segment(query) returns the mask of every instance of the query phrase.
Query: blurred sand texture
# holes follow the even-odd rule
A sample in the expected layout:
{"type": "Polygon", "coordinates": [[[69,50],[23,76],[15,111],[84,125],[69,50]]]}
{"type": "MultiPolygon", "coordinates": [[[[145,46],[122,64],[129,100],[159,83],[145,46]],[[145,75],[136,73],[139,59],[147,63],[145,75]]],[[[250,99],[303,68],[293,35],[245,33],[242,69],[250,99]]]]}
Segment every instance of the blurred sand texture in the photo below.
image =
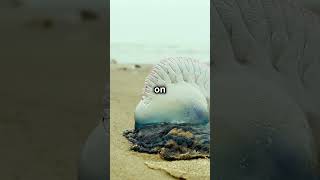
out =
{"type": "Polygon", "coordinates": [[[0,12],[0,83],[0,94],[1,98],[0,105],[0,154],[1,158],[0,165],[1,172],[0,179],[7,180],[35,180],[39,179],[52,180],[66,180],[77,179],[78,164],[81,148],[90,133],[101,121],[103,109],[103,96],[105,87],[106,67],[106,52],[107,46],[106,42],[107,30],[106,21],[101,18],[87,22],[79,21],[80,11],[74,10],[75,14],[68,14],[71,9],[42,9],[17,7],[19,8],[2,8],[0,12]],[[79,19],[74,21],[72,17],[79,19]]]}

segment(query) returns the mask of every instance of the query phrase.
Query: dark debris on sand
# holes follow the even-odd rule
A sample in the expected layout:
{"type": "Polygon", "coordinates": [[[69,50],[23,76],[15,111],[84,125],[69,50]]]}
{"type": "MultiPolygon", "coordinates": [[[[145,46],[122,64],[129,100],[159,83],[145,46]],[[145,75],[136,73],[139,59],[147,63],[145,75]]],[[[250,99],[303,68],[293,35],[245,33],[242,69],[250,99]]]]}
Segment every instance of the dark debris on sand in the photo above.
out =
{"type": "Polygon", "coordinates": [[[158,124],[154,125],[148,125],[138,129],[124,131],[123,135],[134,145],[131,146],[131,150],[139,152],[154,154],[159,154],[162,159],[169,160],[183,160],[199,158],[205,158],[209,157],[210,136],[209,131],[209,125],[172,124],[158,124]]]}
{"type": "Polygon", "coordinates": [[[97,20],[99,19],[99,15],[98,13],[88,9],[82,9],[80,12],[80,16],[83,22],[84,21],[92,21],[97,20]]]}

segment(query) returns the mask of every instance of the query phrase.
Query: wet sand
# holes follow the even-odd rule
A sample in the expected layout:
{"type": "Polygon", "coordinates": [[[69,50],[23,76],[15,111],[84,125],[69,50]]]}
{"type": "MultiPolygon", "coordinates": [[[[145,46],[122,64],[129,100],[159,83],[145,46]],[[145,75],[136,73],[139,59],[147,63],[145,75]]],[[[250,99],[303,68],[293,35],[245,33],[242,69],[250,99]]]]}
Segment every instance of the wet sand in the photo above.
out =
{"type": "Polygon", "coordinates": [[[134,125],[134,111],[137,104],[140,100],[145,77],[150,72],[152,65],[141,65],[141,68],[133,68],[133,65],[113,64],[111,65],[110,92],[110,102],[111,106],[110,111],[110,150],[111,180],[118,180],[126,179],[133,180],[151,180],[149,179],[166,180],[175,179],[174,176],[177,177],[189,179],[209,179],[209,166],[209,159],[201,160],[168,162],[161,159],[158,155],[154,155],[134,152],[129,150],[130,145],[128,141],[122,136],[122,132],[127,129],[133,129],[134,125]],[[195,174],[189,173],[197,163],[198,165],[198,169],[194,169],[195,174]]]}

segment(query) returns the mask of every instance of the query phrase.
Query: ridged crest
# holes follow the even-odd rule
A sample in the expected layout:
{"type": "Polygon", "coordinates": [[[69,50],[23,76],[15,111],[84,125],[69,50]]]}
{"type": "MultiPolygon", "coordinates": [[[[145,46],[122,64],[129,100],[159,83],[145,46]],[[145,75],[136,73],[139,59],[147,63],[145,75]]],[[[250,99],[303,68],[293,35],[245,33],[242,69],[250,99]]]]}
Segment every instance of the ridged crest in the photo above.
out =
{"type": "Polygon", "coordinates": [[[165,86],[169,84],[174,84],[180,82],[185,82],[196,85],[201,91],[208,101],[210,97],[210,71],[208,65],[200,62],[191,58],[177,57],[179,58],[168,58],[163,60],[158,64],[154,66],[150,74],[146,78],[142,98],[145,104],[147,104],[151,101],[154,94],[153,90],[155,86],[165,86]]]}

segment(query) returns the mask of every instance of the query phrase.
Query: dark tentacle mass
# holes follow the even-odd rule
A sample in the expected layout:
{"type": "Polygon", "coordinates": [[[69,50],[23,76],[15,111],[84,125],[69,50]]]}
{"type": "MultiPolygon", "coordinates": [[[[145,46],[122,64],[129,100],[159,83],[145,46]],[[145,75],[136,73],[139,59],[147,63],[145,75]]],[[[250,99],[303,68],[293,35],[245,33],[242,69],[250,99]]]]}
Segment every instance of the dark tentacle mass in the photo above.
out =
{"type": "Polygon", "coordinates": [[[123,134],[132,144],[131,149],[138,152],[151,153],[159,153],[161,158],[168,160],[178,160],[185,159],[204,158],[209,157],[209,147],[210,141],[209,124],[202,125],[186,124],[173,124],[164,123],[160,124],[157,124],[145,126],[139,129],[129,130],[125,131],[123,134]]]}

